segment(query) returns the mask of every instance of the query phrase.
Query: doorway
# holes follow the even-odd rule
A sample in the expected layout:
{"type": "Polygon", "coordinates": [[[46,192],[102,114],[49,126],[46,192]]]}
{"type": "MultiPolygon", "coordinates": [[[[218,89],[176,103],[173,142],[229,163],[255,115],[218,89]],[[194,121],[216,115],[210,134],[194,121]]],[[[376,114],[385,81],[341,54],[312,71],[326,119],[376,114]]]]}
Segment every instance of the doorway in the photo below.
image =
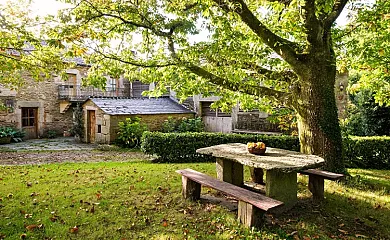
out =
{"type": "Polygon", "coordinates": [[[22,112],[22,129],[26,134],[25,138],[28,139],[33,139],[38,137],[38,123],[37,119],[38,113],[38,108],[21,108],[22,112]]]}
{"type": "Polygon", "coordinates": [[[95,110],[88,110],[87,113],[87,142],[90,143],[94,143],[95,141],[95,131],[96,121],[95,114],[95,110]]]}

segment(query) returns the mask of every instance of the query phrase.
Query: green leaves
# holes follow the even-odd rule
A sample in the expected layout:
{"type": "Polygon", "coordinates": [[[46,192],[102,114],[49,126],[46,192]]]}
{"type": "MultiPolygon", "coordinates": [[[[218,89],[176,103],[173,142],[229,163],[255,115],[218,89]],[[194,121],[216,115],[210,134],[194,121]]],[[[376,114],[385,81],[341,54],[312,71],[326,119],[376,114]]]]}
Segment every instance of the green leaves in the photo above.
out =
{"type": "Polygon", "coordinates": [[[345,41],[346,51],[350,66],[357,72],[362,75],[361,79],[354,85],[351,88],[354,92],[366,89],[371,90],[375,97],[375,101],[381,105],[385,104],[390,105],[390,75],[388,67],[390,60],[390,54],[388,46],[390,46],[390,33],[388,30],[390,27],[390,20],[388,16],[390,9],[390,2],[381,0],[377,0],[374,5],[356,5],[353,9],[356,13],[356,19],[345,29],[346,37],[345,41]]]}

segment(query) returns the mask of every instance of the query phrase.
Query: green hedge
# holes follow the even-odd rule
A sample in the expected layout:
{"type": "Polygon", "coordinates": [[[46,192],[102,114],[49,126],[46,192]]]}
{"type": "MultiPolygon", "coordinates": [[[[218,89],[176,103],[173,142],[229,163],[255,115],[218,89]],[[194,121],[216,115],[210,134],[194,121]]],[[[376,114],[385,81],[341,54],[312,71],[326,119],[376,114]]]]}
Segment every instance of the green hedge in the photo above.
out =
{"type": "Polygon", "coordinates": [[[346,166],[354,168],[375,169],[390,169],[390,137],[352,137],[348,138],[345,138],[343,142],[344,143],[345,157],[346,166]]]}
{"type": "MultiPolygon", "coordinates": [[[[299,142],[297,137],[289,136],[274,136],[260,135],[238,134],[206,133],[172,133],[150,132],[144,132],[141,142],[142,142],[141,148],[144,153],[158,156],[160,162],[186,162],[213,161],[213,158],[196,154],[196,149],[220,144],[237,142],[242,143],[262,141],[268,146],[290,150],[299,151],[299,142]]],[[[345,154],[345,162],[347,167],[353,168],[390,169],[390,137],[352,137],[343,139],[345,154]]]]}
{"type": "Polygon", "coordinates": [[[150,132],[145,132],[142,137],[141,146],[142,151],[148,154],[157,155],[160,162],[188,162],[209,161],[213,161],[213,158],[197,154],[195,149],[226,143],[242,143],[263,141],[268,146],[290,150],[299,151],[299,142],[297,137],[289,136],[275,136],[259,135],[237,134],[207,133],[172,133],[150,132]]]}

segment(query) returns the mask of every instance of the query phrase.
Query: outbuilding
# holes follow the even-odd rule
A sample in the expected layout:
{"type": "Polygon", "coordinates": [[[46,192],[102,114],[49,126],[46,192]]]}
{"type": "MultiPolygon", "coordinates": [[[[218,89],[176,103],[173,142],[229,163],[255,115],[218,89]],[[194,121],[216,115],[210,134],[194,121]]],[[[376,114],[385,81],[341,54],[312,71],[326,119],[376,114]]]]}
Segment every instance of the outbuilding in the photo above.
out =
{"type": "Polygon", "coordinates": [[[194,118],[195,112],[188,109],[170,97],[162,97],[158,98],[103,98],[89,98],[83,105],[85,136],[84,141],[91,143],[111,143],[116,139],[118,130],[118,123],[124,121],[128,118],[138,117],[141,118],[141,122],[147,125],[150,131],[157,131],[161,129],[164,121],[171,117],[175,119],[190,118],[194,118]]]}

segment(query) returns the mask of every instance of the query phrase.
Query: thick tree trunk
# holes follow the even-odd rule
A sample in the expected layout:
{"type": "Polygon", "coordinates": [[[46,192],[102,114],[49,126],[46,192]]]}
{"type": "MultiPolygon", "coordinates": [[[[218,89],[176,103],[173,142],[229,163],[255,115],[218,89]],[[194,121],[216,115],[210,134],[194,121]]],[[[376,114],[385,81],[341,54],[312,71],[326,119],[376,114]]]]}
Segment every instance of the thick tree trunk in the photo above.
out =
{"type": "Polygon", "coordinates": [[[325,163],[324,169],[334,172],[345,172],[342,155],[342,140],[337,111],[336,101],[334,92],[334,88],[336,73],[336,67],[328,61],[324,60],[327,57],[323,57],[323,59],[318,61],[310,61],[308,65],[308,71],[300,76],[302,81],[298,89],[300,103],[297,109],[298,117],[298,125],[300,145],[302,153],[312,154],[324,157],[325,163]]]}

